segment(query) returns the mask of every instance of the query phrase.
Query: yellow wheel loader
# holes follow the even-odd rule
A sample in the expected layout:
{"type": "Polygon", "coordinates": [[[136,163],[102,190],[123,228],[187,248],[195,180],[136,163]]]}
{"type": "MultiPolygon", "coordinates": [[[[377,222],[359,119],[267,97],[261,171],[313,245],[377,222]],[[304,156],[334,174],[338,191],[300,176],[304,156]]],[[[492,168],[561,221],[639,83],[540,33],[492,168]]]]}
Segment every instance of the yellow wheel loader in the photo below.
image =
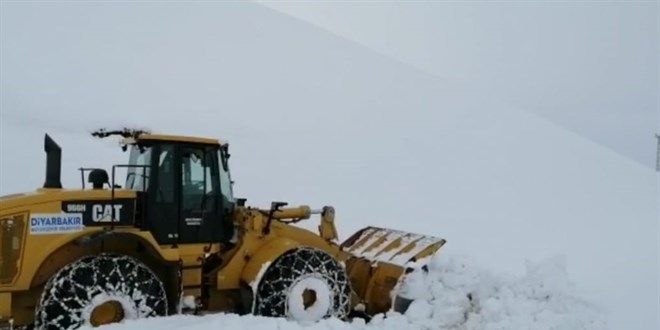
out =
{"type": "Polygon", "coordinates": [[[392,310],[403,312],[411,301],[397,293],[407,273],[420,268],[446,241],[439,238],[375,227],[363,228],[340,244],[334,223],[335,211],[329,206],[313,209],[307,206],[287,207],[286,203],[273,202],[269,209],[249,207],[244,199],[234,198],[228,163],[228,144],[215,139],[151,134],[147,132],[125,129],[114,131],[97,130],[93,135],[100,138],[119,136],[123,150],[129,153],[128,164],[111,166],[111,174],[102,169],[81,168],[82,188],[64,189],[61,183],[61,149],[49,135],[45,134],[46,176],[44,185],[35,191],[0,197],[0,329],[76,329],[83,325],[96,326],[129,320],[185,313],[197,315],[218,312],[250,314],[311,322],[325,318],[349,319],[358,316],[365,318],[392,310]],[[296,222],[307,219],[313,215],[321,217],[318,233],[296,226],[296,222]],[[118,168],[127,173],[120,186],[116,183],[118,168]]]}

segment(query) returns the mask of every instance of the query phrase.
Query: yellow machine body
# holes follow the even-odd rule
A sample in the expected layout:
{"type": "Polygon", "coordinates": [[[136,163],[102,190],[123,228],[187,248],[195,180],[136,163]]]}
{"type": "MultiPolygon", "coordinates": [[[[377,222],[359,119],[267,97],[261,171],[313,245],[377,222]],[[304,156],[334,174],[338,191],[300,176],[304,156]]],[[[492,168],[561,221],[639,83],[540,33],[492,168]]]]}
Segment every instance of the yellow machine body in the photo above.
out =
{"type": "MultiPolygon", "coordinates": [[[[163,297],[168,302],[160,314],[230,312],[242,314],[250,313],[293,318],[293,314],[279,315],[278,307],[268,302],[264,295],[270,287],[262,282],[275,276],[272,269],[285,272],[291,267],[296,269],[306,253],[312,253],[312,259],[325,258],[324,264],[342,265],[331,271],[345,273],[350,301],[334,300],[368,316],[395,309],[396,289],[407,271],[407,264],[432,256],[446,242],[442,239],[377,227],[366,227],[340,244],[335,226],[335,210],[328,205],[316,211],[307,206],[289,207],[274,204],[270,209],[251,208],[242,202],[232,202],[231,212],[224,214],[225,228],[231,228],[232,237],[195,241],[159,233],[158,219],[148,207],[146,192],[116,187],[113,181],[108,188],[64,189],[58,184],[59,158],[58,152],[54,160],[49,158],[45,187],[32,192],[0,197],[0,328],[34,325],[41,329],[75,329],[73,325],[51,324],[44,320],[46,302],[52,300],[49,294],[57,295],[56,286],[77,276],[71,265],[85,258],[109,254],[129,257],[142,266],[161,284],[163,297]],[[296,222],[308,219],[319,214],[318,233],[296,226],[296,222]],[[291,251],[303,253],[294,258],[291,251]],[[281,264],[289,259],[294,261],[290,264],[281,264]],[[117,219],[120,215],[131,219],[117,219]]],[[[181,143],[185,146],[222,147],[224,143],[211,139],[144,134],[126,137],[129,145],[147,141],[151,147],[160,143],[181,143]]],[[[123,310],[120,299],[96,304],[94,308],[88,308],[88,324],[97,325],[121,321],[130,311],[123,310]]],[[[179,217],[179,229],[183,221],[192,226],[208,220],[203,215],[179,217]]],[[[305,289],[305,306],[318,298],[305,289]]],[[[60,149],[46,136],[46,151],[60,149]]],[[[94,278],[109,275],[99,269],[94,278]]],[[[298,282],[292,281],[290,286],[294,289],[298,282]]]]}

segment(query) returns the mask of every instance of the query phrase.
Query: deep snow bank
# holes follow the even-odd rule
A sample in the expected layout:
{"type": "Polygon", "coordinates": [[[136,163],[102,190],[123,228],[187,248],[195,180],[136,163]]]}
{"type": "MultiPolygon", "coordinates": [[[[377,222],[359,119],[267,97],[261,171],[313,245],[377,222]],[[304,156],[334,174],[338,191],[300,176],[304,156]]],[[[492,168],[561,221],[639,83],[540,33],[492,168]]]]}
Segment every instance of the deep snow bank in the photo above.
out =
{"type": "Polygon", "coordinates": [[[371,329],[390,330],[417,329],[464,330],[527,329],[547,330],[552,329],[581,330],[587,329],[602,330],[607,329],[603,316],[597,307],[580,298],[568,279],[563,258],[558,257],[539,263],[528,263],[526,275],[518,277],[498,275],[476,266],[469,258],[448,255],[438,255],[429,265],[429,273],[419,273],[410,279],[403,290],[416,299],[405,314],[391,313],[387,315],[378,315],[367,325],[362,319],[347,323],[334,319],[311,324],[302,324],[281,319],[225,314],[200,317],[192,316],[174,316],[158,319],[131,321],[101,328],[107,330],[166,329],[180,329],[201,330],[246,328],[252,330],[279,329],[285,330],[304,329],[371,329]]]}

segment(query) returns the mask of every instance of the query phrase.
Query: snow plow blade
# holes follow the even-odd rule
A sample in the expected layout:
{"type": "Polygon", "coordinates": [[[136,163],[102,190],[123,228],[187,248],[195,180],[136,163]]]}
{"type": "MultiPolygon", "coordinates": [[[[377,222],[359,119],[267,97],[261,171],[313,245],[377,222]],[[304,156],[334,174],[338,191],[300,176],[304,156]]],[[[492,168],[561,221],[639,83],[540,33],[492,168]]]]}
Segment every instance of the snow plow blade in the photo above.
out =
{"type": "Polygon", "coordinates": [[[443,239],[431,236],[390,229],[374,227],[366,227],[354,234],[341,244],[342,251],[352,256],[346,259],[346,267],[354,289],[363,306],[362,312],[371,315],[382,313],[392,310],[403,313],[407,310],[411,300],[399,294],[398,290],[400,285],[405,279],[406,275],[414,271],[426,271],[426,265],[441,247],[447,242],[443,239]]]}

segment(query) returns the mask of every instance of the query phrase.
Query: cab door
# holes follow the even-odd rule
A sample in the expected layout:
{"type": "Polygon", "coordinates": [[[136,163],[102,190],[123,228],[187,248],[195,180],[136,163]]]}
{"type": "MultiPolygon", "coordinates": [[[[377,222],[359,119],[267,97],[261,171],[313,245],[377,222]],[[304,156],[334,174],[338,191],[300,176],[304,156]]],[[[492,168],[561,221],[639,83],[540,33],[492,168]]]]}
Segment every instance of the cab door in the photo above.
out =
{"type": "Polygon", "coordinates": [[[181,190],[179,228],[179,243],[219,243],[222,236],[221,198],[218,150],[217,146],[182,145],[180,147],[181,190]]]}
{"type": "Polygon", "coordinates": [[[179,184],[180,170],[175,144],[163,144],[154,146],[154,154],[152,158],[151,168],[149,171],[149,181],[148,206],[146,210],[147,216],[147,221],[146,226],[153,234],[156,240],[161,244],[174,244],[178,243],[180,210],[179,201],[179,184]]]}

